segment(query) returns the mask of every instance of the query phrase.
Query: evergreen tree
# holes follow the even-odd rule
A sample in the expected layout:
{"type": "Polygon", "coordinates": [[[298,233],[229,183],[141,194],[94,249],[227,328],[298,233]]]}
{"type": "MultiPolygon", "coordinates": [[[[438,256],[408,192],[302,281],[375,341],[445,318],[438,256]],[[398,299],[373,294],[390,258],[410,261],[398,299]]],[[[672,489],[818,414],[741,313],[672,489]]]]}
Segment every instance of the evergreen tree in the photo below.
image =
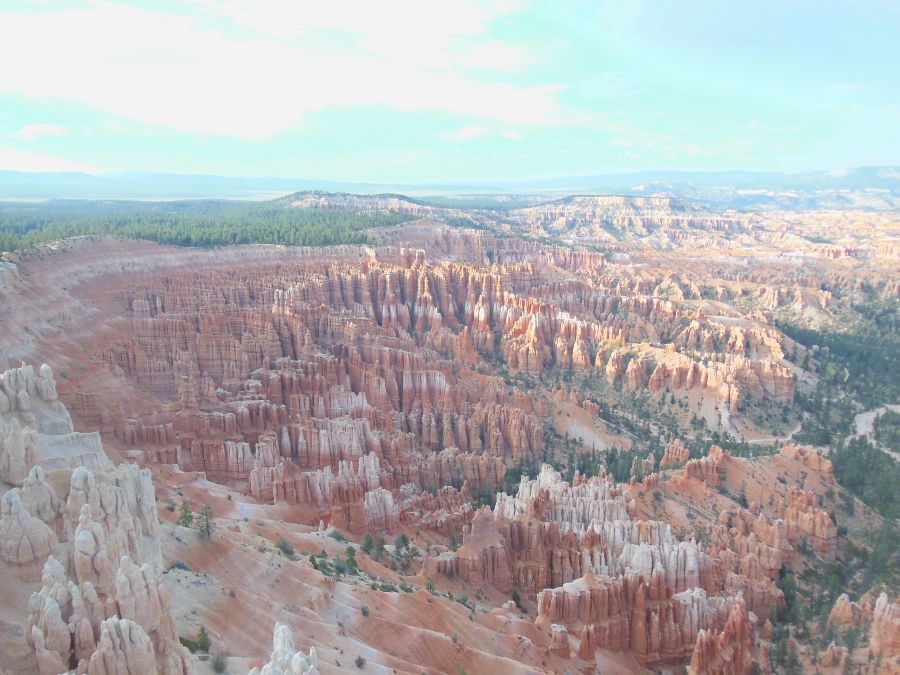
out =
{"type": "Polygon", "coordinates": [[[208,653],[211,645],[209,635],[204,626],[201,625],[197,640],[197,646],[198,650],[208,653]]]}
{"type": "Polygon", "coordinates": [[[215,526],[213,512],[209,505],[204,505],[199,514],[197,514],[195,526],[202,539],[206,540],[211,539],[215,526]]]}
{"type": "Polygon", "coordinates": [[[371,555],[374,549],[374,540],[372,534],[367,532],[364,536],[362,542],[361,546],[361,550],[368,555],[371,555]]]}
{"type": "Polygon", "coordinates": [[[178,526],[190,527],[193,523],[193,515],[187,503],[183,501],[182,503],[177,521],[178,526]]]}

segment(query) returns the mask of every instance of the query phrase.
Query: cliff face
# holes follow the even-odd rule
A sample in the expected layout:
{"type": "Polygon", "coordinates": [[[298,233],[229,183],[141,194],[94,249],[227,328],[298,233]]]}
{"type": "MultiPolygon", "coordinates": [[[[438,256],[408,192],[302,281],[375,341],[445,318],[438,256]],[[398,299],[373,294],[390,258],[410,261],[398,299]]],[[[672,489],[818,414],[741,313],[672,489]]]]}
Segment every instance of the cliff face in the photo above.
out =
{"type": "Polygon", "coordinates": [[[192,671],[188,653],[179,643],[171,614],[171,598],[158,581],[162,565],[155,497],[149,470],[123,464],[114,468],[104,452],[96,434],[75,434],[66,409],[57,401],[52,370],[44,364],[37,377],[29,366],[6,371],[0,378],[6,392],[15,394],[16,406],[6,410],[6,440],[2,448],[11,470],[7,477],[25,476],[20,485],[3,495],[0,525],[3,542],[0,552],[4,563],[24,579],[41,578],[41,588],[30,597],[25,636],[34,653],[37,671],[44,675],[62,673],[77,665],[78,673],[133,673],[156,672],[174,675],[192,671]],[[30,438],[30,445],[22,446],[18,438],[30,438]],[[54,471],[53,485],[48,480],[47,471],[54,471]]]}
{"type": "Polygon", "coordinates": [[[752,226],[751,218],[719,216],[686,206],[666,197],[586,196],[576,196],[514,211],[511,215],[522,227],[535,233],[574,235],[581,240],[610,241],[646,237],[658,233],[665,236],[674,236],[685,230],[732,233],[749,232],[752,226]]]}

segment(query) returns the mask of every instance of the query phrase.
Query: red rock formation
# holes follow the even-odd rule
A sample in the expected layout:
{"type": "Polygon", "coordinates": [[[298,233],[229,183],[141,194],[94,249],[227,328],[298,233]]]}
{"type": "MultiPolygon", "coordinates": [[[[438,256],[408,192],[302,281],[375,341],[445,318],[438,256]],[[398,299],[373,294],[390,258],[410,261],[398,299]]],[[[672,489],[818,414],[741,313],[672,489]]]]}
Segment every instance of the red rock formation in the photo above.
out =
{"type": "Polygon", "coordinates": [[[624,360],[621,352],[617,350],[611,353],[611,355],[605,367],[606,378],[608,382],[612,383],[621,379],[625,372],[624,360]]]}
{"type": "MultiPolygon", "coordinates": [[[[422,529],[431,543],[465,533],[462,549],[426,562],[456,576],[558,601],[544,613],[580,641],[579,652],[589,659],[601,645],[621,645],[647,664],[683,662],[699,629],[723,633],[731,600],[742,594],[748,610],[763,618],[781,601],[773,581],[782,565],[795,565],[803,540],[828,557],[833,533],[818,504],[797,491],[779,505],[722,508],[728,497],[713,490],[725,465],[730,489],[747,473],[741,461],[720,453],[691,463],[683,445],[667,447],[661,468],[691,465],[656,476],[652,464],[638,459],[633,473],[644,485],[618,486],[603,476],[565,484],[548,474],[524,482],[515,496],[500,495],[492,512],[474,512],[470,492],[480,501],[502,487],[506,468],[540,460],[551,406],[527,392],[528,376],[584,371],[560,398],[598,414],[581,385],[611,376],[589,395],[612,407],[625,391],[673,392],[681,405],[719,411],[721,427],[741,420],[744,400],[790,401],[794,381],[783,354],[796,348],[762,314],[716,306],[735,297],[751,297],[784,311],[814,312],[853,296],[860,270],[776,269],[777,263],[747,266],[717,261],[714,282],[688,264],[661,270],[658,247],[610,247],[609,256],[426,223],[413,223],[391,247],[245,252],[220,251],[222,264],[187,265],[200,255],[160,248],[166,272],[135,256],[108,272],[102,255],[76,275],[57,309],[34,308],[48,317],[29,337],[5,329],[24,304],[1,286],[0,347],[14,353],[47,348],[61,326],[72,357],[87,354],[87,372],[59,385],[80,426],[89,419],[115,435],[115,449],[147,463],[176,463],[277,507],[257,506],[307,524],[323,520],[346,529],[422,529]],[[627,611],[583,621],[562,589],[593,575],[621,588],[627,611]],[[650,487],[659,487],[672,528],[661,522],[638,520],[650,487]],[[96,311],[92,327],[73,316],[86,307],[96,311]],[[694,526],[704,543],[675,537],[694,526]],[[100,321],[119,306],[127,320],[100,321]],[[836,288],[834,299],[810,291],[821,287],[836,288]],[[718,521],[693,521],[717,508],[718,521]]],[[[81,437],[46,443],[44,425],[70,426],[55,413],[53,377],[24,369],[9,376],[0,387],[0,471],[21,488],[2,515],[36,519],[43,525],[16,524],[18,534],[52,531],[71,562],[73,579],[109,601],[122,553],[152,566],[151,495],[133,475],[96,470],[98,453],[81,437]],[[70,499],[55,505],[46,478],[30,481],[29,466],[38,461],[72,473],[70,499]],[[86,450],[78,460],[63,457],[70,440],[86,450]]],[[[599,221],[672,246],[724,243],[721,233],[746,234],[747,219],[720,219],[664,201],[585,198],[510,216],[541,229],[596,231],[599,221]]],[[[58,623],[49,611],[35,650],[51,655],[55,641],[75,640],[79,661],[90,663],[104,617],[69,634],[65,607],[58,623]]],[[[329,209],[353,204],[433,216],[438,208],[387,197],[297,196],[305,207],[329,209]]],[[[828,474],[826,458],[788,449],[784,453],[813,471],[828,474]]],[[[546,649],[552,640],[546,629],[529,634],[546,649]]],[[[41,560],[50,545],[26,542],[41,560]]],[[[122,633],[122,625],[108,627],[109,642],[122,633]]],[[[127,651],[100,650],[126,661],[127,651]]],[[[36,289],[41,274],[28,274],[36,289]]]]}
{"type": "Polygon", "coordinates": [[[446,486],[433,495],[424,491],[418,492],[411,483],[401,487],[401,520],[412,527],[430,529],[450,538],[461,532],[470,524],[475,512],[473,508],[467,482],[458,491],[451,486],[446,486]]]}
{"type": "Polygon", "coordinates": [[[381,488],[365,492],[363,507],[366,521],[367,529],[371,531],[385,531],[392,532],[396,530],[399,522],[399,510],[390,491],[381,488]]]}
{"type": "Polygon", "coordinates": [[[684,467],[684,473],[685,477],[702,481],[714,486],[718,486],[720,482],[720,471],[724,469],[725,463],[729,455],[717,446],[714,445],[709,448],[708,455],[700,459],[689,460],[684,467]]]}
{"type": "Polygon", "coordinates": [[[565,659],[569,659],[570,655],[568,631],[565,626],[557,624],[551,624],[551,635],[550,652],[559,657],[565,659]]]}
{"type": "Polygon", "coordinates": [[[662,459],[660,463],[660,469],[671,468],[680,466],[687,462],[689,458],[689,451],[679,439],[678,438],[666,445],[662,459]]]}
{"type": "Polygon", "coordinates": [[[750,671],[752,659],[751,650],[751,628],[747,607],[739,600],[731,606],[724,628],[720,631],[709,631],[702,629],[698,634],[695,648],[691,657],[690,673],[698,675],[741,675],[750,671]]]}
{"type": "Polygon", "coordinates": [[[900,655],[900,604],[891,601],[885,593],[881,593],[875,605],[870,640],[870,650],[872,654],[888,659],[892,659],[900,655]]]}
{"type": "Polygon", "coordinates": [[[815,493],[791,486],[785,496],[780,515],[787,526],[787,538],[793,544],[797,544],[803,537],[807,540],[818,554],[829,560],[833,560],[836,552],[837,540],[837,527],[828,513],[824,510],[818,507],[818,499],[815,493]]]}
{"type": "Polygon", "coordinates": [[[638,457],[634,457],[630,473],[632,481],[639,481],[653,473],[656,468],[656,460],[654,455],[651,452],[644,460],[640,460],[638,457]]]}
{"type": "Polygon", "coordinates": [[[843,671],[849,658],[849,651],[847,647],[838,645],[832,640],[826,649],[820,654],[818,664],[819,665],[826,668],[836,668],[843,671]]]}
{"type": "Polygon", "coordinates": [[[850,628],[858,624],[861,618],[861,611],[858,603],[851,602],[847,594],[843,593],[837,599],[829,615],[827,623],[828,628],[833,628],[843,630],[850,628]]]}

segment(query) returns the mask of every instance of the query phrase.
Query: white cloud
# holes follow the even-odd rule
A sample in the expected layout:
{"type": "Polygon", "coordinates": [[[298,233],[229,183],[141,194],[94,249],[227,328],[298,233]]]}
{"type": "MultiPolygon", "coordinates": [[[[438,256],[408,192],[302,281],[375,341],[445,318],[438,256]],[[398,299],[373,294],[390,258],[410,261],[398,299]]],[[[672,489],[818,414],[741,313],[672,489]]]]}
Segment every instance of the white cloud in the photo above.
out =
{"type": "Polygon", "coordinates": [[[504,71],[509,71],[521,69],[535,61],[535,57],[521,49],[495,42],[490,42],[477,45],[459,54],[457,61],[464,65],[504,71]]]}
{"type": "Polygon", "coordinates": [[[33,142],[45,137],[59,137],[68,135],[67,130],[60,126],[55,124],[49,124],[35,123],[24,125],[18,130],[1,134],[5,137],[28,142],[33,142]]]}
{"type": "Polygon", "coordinates": [[[515,125],[551,123],[567,115],[554,96],[563,88],[558,85],[523,87],[493,79],[481,80],[461,75],[460,65],[483,69],[511,68],[528,60],[513,47],[483,41],[491,23],[516,7],[487,8],[483,3],[467,0],[450,4],[400,0],[385,3],[311,0],[291,3],[233,0],[224,3],[196,2],[192,16],[96,2],[74,9],[45,13],[0,12],[0,62],[17,66],[0,68],[0,91],[31,97],[51,97],[72,101],[130,120],[189,133],[219,134],[251,139],[265,138],[300,125],[306,114],[334,107],[382,106],[407,111],[439,111],[515,125]]]}
{"type": "Polygon", "coordinates": [[[499,134],[504,138],[517,141],[522,139],[522,135],[518,132],[514,130],[504,130],[499,134]]]}

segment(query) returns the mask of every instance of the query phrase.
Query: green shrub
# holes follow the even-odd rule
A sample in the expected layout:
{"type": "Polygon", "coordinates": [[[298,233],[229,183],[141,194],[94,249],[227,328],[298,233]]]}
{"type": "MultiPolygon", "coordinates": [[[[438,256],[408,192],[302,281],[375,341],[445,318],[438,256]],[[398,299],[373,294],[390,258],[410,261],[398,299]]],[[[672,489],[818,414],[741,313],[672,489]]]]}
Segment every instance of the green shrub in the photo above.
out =
{"type": "Polygon", "coordinates": [[[296,560],[296,556],[294,547],[282,537],[279,540],[276,546],[281,552],[284,556],[291,560],[296,560]]]}
{"type": "Polygon", "coordinates": [[[197,640],[196,642],[198,651],[209,653],[210,647],[211,645],[209,636],[204,626],[201,625],[197,640]]]}

